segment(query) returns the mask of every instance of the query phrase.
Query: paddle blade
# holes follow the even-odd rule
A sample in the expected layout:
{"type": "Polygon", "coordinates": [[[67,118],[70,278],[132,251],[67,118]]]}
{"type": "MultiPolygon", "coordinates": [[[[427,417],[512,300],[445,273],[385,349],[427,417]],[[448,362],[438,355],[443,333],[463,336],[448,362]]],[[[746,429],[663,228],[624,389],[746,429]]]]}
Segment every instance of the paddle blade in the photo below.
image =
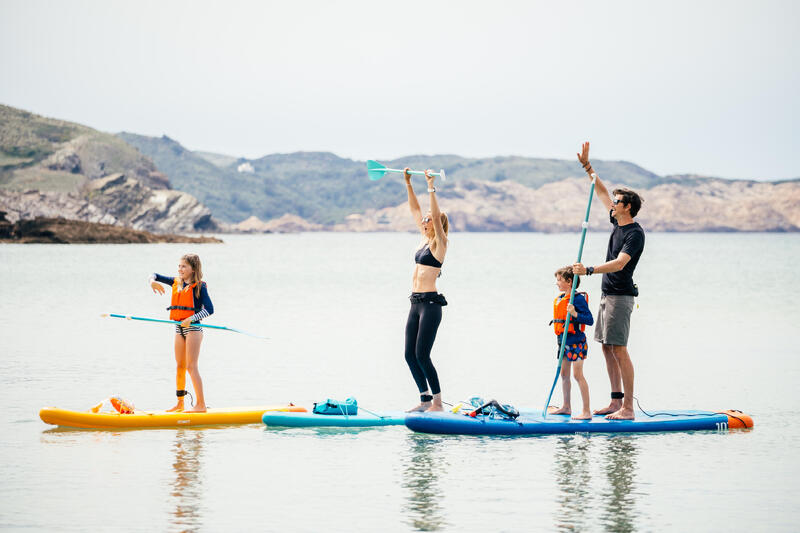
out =
{"type": "Polygon", "coordinates": [[[373,160],[367,160],[367,165],[368,175],[371,181],[376,181],[380,179],[385,175],[387,167],[373,160]]]}

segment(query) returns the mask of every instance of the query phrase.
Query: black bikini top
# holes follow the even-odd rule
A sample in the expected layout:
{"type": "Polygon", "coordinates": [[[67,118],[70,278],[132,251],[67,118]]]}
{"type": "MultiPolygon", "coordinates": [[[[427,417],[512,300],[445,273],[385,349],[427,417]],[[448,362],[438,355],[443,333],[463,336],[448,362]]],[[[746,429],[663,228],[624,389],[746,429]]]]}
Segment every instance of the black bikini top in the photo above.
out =
{"type": "Polygon", "coordinates": [[[415,257],[415,263],[438,268],[442,268],[442,263],[436,259],[432,253],[428,244],[426,244],[416,252],[415,257]]]}

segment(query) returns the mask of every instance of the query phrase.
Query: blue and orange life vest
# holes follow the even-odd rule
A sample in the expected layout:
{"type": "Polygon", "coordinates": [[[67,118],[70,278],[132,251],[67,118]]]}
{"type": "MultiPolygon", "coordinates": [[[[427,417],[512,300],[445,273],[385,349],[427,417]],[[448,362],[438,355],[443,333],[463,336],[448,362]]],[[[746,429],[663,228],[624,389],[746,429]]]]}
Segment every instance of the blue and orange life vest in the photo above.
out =
{"type": "MultiPolygon", "coordinates": [[[[569,303],[569,299],[565,293],[563,296],[557,296],[554,300],[554,317],[551,323],[554,328],[555,334],[559,335],[563,334],[567,313],[567,306],[569,303]]],[[[575,327],[575,323],[573,319],[570,319],[568,334],[576,334],[578,331],[575,327]]],[[[585,299],[588,305],[588,294],[585,292],[579,292],[585,299]]],[[[579,324],[579,331],[584,332],[585,330],[585,324],[579,324]]]]}
{"type": "Polygon", "coordinates": [[[170,311],[169,320],[181,321],[193,315],[202,309],[194,307],[194,301],[193,290],[197,283],[189,285],[182,289],[180,287],[181,282],[180,278],[176,276],[172,286],[172,290],[171,305],[166,309],[170,311]]]}

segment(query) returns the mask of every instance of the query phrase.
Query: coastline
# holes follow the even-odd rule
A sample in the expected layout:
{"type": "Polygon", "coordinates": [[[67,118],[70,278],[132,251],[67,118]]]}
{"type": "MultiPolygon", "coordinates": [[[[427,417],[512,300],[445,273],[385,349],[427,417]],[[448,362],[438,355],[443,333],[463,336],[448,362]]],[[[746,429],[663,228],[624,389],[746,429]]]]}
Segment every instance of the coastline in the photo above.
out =
{"type": "Polygon", "coordinates": [[[35,244],[137,244],[160,243],[222,243],[223,241],[215,237],[200,236],[196,237],[176,234],[160,234],[114,225],[59,218],[38,217],[34,219],[25,219],[12,223],[5,220],[4,213],[0,212],[0,243],[35,244]]]}

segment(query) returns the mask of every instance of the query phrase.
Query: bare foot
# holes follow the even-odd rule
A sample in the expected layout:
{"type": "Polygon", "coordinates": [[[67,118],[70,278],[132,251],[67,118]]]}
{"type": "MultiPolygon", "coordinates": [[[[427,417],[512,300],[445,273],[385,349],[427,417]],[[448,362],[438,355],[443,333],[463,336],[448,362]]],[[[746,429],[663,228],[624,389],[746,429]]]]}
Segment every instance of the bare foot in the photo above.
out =
{"type": "Polygon", "coordinates": [[[198,405],[193,407],[193,408],[189,410],[185,410],[184,413],[204,413],[208,410],[207,409],[205,405],[198,405]]]}
{"type": "Polygon", "coordinates": [[[574,416],[573,415],[572,419],[577,420],[588,420],[592,418],[592,414],[588,411],[584,411],[586,412],[582,412],[580,415],[574,416]]]}
{"type": "Polygon", "coordinates": [[[612,400],[610,404],[606,407],[602,409],[595,410],[594,413],[596,415],[605,415],[617,412],[622,406],[621,400],[612,400]]]}
{"type": "Polygon", "coordinates": [[[563,414],[570,415],[571,413],[571,409],[572,408],[564,406],[566,407],[549,406],[548,409],[548,414],[563,414]]]}
{"type": "Polygon", "coordinates": [[[409,413],[414,412],[423,412],[427,410],[432,406],[431,402],[421,402],[420,404],[406,411],[407,412],[409,413]]]}
{"type": "Polygon", "coordinates": [[[443,411],[443,405],[440,403],[434,402],[431,406],[426,409],[425,412],[439,412],[443,411]]]}
{"type": "Polygon", "coordinates": [[[183,402],[178,402],[175,406],[167,410],[167,412],[180,412],[184,411],[184,406],[183,402]]]}
{"type": "Polygon", "coordinates": [[[634,414],[633,409],[629,408],[620,408],[619,410],[613,413],[607,415],[606,418],[612,420],[632,420],[635,418],[634,414]]]}

